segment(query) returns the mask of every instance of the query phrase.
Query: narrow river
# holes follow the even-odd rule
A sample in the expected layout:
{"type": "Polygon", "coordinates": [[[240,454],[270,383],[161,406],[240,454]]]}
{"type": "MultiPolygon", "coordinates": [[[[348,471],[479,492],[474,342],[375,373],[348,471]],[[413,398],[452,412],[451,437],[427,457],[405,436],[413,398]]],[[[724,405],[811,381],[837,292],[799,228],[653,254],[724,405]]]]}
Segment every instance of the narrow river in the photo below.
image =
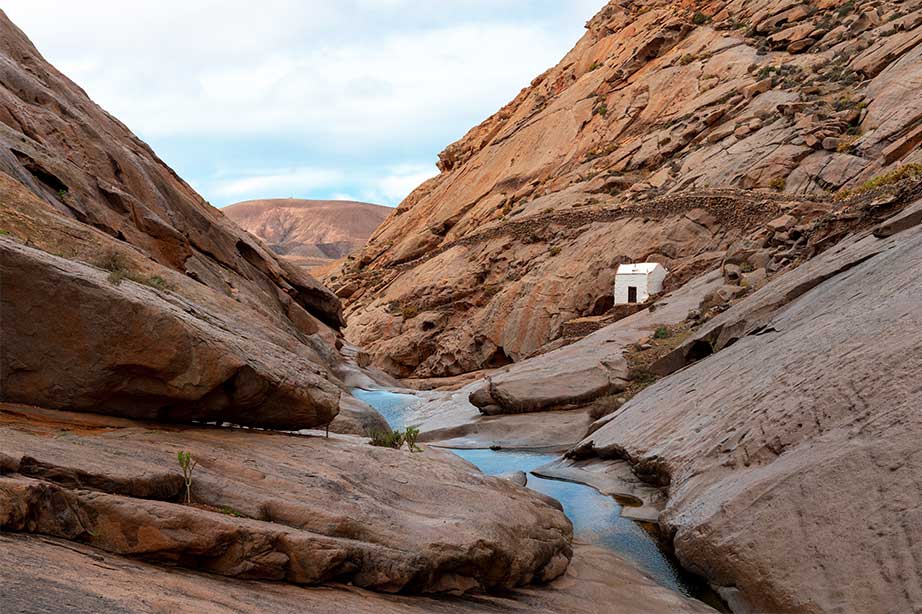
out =
{"type": "MultiPolygon", "coordinates": [[[[495,475],[523,470],[527,475],[527,486],[560,501],[566,514],[573,524],[575,537],[581,541],[610,549],[630,560],[661,584],[688,596],[712,601],[705,596],[710,592],[705,582],[682,571],[667,554],[661,550],[656,540],[638,523],[621,516],[621,506],[613,498],[603,495],[591,487],[577,483],[541,478],[529,473],[534,469],[557,458],[556,454],[518,450],[452,449],[452,452],[477,466],[484,474],[495,475]]],[[[420,400],[415,395],[396,393],[392,391],[353,389],[353,395],[372,406],[396,429],[405,429],[405,415],[410,407],[420,400]]]]}

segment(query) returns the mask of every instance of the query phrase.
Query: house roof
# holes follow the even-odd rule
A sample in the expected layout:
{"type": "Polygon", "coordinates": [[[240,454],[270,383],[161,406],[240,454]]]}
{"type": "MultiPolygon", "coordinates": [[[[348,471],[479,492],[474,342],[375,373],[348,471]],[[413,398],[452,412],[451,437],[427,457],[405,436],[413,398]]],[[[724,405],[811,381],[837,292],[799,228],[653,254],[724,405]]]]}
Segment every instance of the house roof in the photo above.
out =
{"type": "Polygon", "coordinates": [[[617,275],[626,274],[649,274],[657,267],[662,265],[658,263],[649,263],[620,264],[616,272],[617,275]]]}

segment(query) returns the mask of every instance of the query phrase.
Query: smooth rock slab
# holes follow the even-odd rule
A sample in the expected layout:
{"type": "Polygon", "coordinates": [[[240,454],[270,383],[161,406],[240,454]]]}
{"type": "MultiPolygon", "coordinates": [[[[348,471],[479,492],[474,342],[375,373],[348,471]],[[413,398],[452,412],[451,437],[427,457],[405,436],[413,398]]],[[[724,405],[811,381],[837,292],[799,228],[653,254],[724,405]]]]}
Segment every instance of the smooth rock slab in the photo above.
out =
{"type": "Polygon", "coordinates": [[[922,529],[922,463],[917,459],[922,430],[920,373],[922,369],[922,227],[915,225],[885,239],[851,238],[772,282],[709,323],[721,334],[711,338],[736,342],[645,389],[586,440],[602,458],[625,458],[669,484],[669,500],[661,519],[675,531],[674,545],[681,562],[719,585],[734,588],[734,600],[755,611],[802,612],[910,612],[922,609],[922,548],[917,537],[922,529]]]}
{"type": "Polygon", "coordinates": [[[7,237],[0,237],[0,317],[3,323],[3,351],[0,357],[0,399],[62,409],[112,414],[133,418],[178,421],[212,421],[280,428],[307,428],[329,423],[338,413],[341,390],[328,380],[327,373],[298,353],[297,346],[283,347],[258,334],[242,334],[231,313],[220,312],[173,293],[168,293],[125,279],[116,285],[105,271],[20,244],[7,237]]]}
{"type": "Polygon", "coordinates": [[[588,546],[576,546],[574,558],[565,575],[545,587],[518,589],[501,597],[452,598],[412,597],[376,593],[343,584],[312,589],[279,583],[251,581],[160,567],[57,539],[0,533],[0,605],[19,614],[156,614],[186,612],[201,614],[343,614],[464,614],[485,613],[606,614],[714,612],[708,606],[663,588],[612,553],[588,546]]]}
{"type": "Polygon", "coordinates": [[[58,536],[114,552],[234,577],[284,580],[302,585],[338,581],[387,592],[451,592],[506,589],[534,582],[547,582],[564,573],[571,555],[572,525],[552,500],[505,480],[485,476],[464,461],[437,451],[417,453],[372,447],[362,440],[341,436],[326,438],[222,428],[178,428],[96,416],[0,404],[0,447],[7,456],[20,459],[18,472],[0,476],[0,529],[58,536]],[[175,453],[187,450],[199,462],[193,476],[192,500],[208,509],[179,505],[182,489],[175,453]]]}

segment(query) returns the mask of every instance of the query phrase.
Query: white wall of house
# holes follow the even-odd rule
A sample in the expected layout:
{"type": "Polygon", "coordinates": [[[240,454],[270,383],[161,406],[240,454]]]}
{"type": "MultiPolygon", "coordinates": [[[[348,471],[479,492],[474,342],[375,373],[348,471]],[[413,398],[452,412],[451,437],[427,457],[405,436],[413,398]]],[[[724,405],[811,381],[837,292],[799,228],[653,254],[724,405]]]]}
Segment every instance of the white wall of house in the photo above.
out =
{"type": "Polygon", "coordinates": [[[616,272],[614,290],[614,304],[628,304],[630,296],[630,287],[636,288],[637,297],[636,302],[640,303],[644,302],[652,295],[662,291],[663,283],[668,272],[663,266],[657,263],[640,263],[636,264],[621,264],[616,272]]]}

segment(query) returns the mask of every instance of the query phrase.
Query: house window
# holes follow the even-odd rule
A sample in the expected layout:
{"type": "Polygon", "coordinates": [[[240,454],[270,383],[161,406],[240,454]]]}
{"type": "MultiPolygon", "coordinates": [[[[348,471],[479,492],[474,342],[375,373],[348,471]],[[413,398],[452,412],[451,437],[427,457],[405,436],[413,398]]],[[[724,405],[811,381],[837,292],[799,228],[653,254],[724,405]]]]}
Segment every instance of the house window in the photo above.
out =
{"type": "Polygon", "coordinates": [[[628,303],[637,303],[637,287],[633,286],[628,286],[628,303]]]}

